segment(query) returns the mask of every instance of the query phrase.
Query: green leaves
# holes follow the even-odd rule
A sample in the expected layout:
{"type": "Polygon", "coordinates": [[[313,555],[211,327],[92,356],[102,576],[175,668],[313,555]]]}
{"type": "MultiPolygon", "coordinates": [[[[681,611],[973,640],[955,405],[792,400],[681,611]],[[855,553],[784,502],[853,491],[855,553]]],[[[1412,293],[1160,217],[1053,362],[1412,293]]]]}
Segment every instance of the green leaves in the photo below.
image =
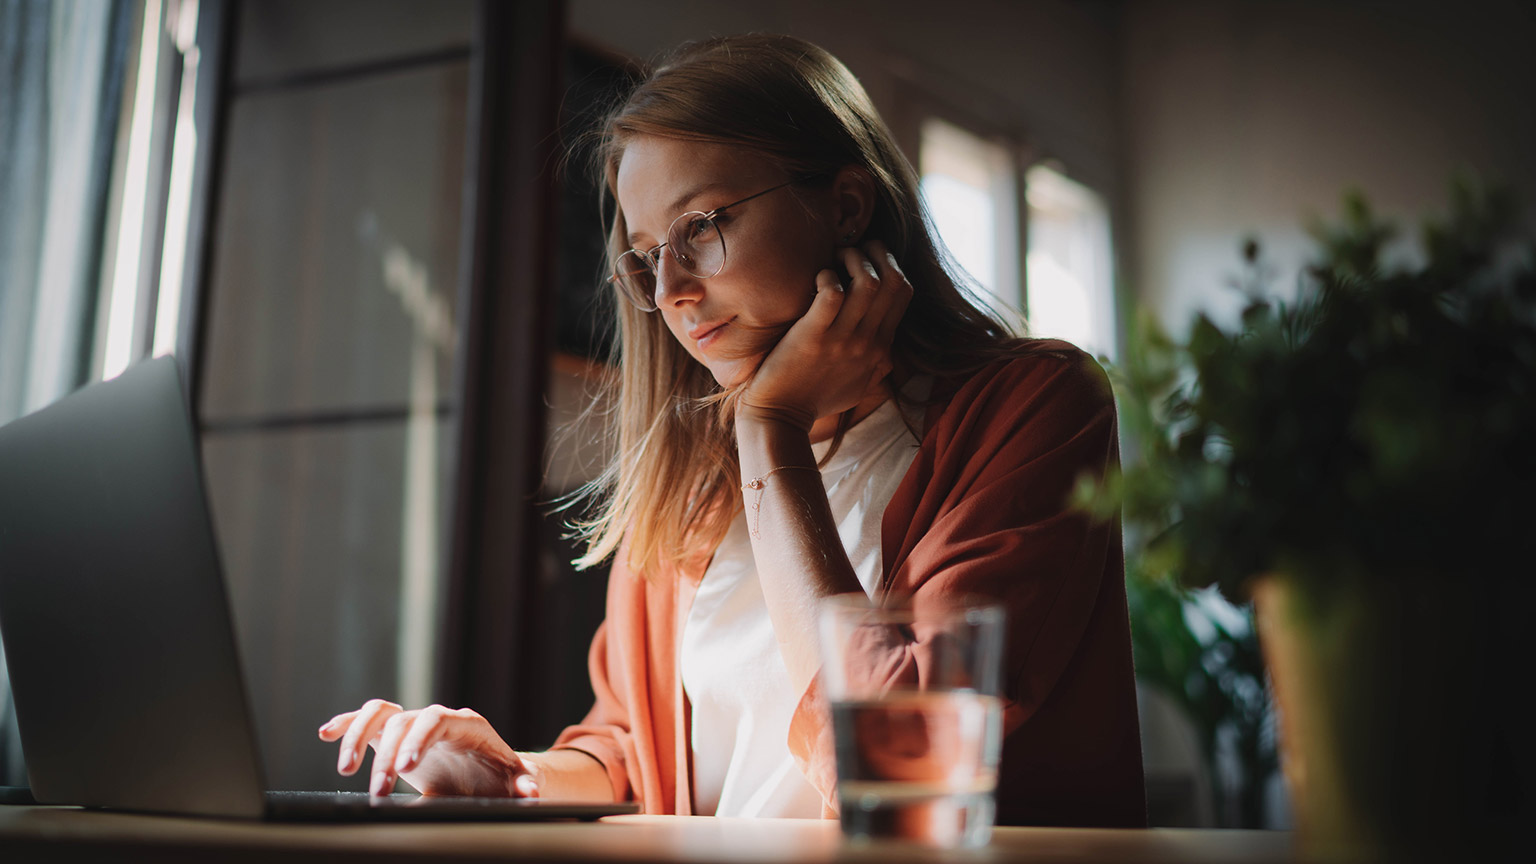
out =
{"type": "Polygon", "coordinates": [[[1309,221],[1308,230],[1317,244],[1327,265],[1338,273],[1358,277],[1368,277],[1376,272],[1382,248],[1397,235],[1397,229],[1389,223],[1377,220],[1362,192],[1352,188],[1343,196],[1343,215],[1340,224],[1331,225],[1316,217],[1309,221]]]}
{"type": "Polygon", "coordinates": [[[1218,585],[1226,596],[1241,600],[1247,578],[1280,569],[1302,579],[1394,578],[1394,573],[1489,573],[1488,578],[1508,578],[1494,559],[1536,561],[1530,481],[1536,478],[1536,285],[1529,238],[1514,237],[1517,210],[1508,194],[1459,177],[1446,216],[1423,229],[1425,263],[1416,270],[1383,270],[1381,249],[1397,235],[1356,191],[1346,195],[1338,223],[1312,222],[1320,253],[1301,298],[1291,305],[1260,296],[1266,274],[1255,240],[1246,242],[1246,273],[1235,284],[1251,298],[1236,329],[1226,330],[1202,314],[1194,319],[1186,342],[1175,341],[1146,313],[1137,318],[1125,363],[1111,369],[1128,443],[1125,472],[1099,483],[1081,482],[1076,499],[1101,519],[1121,508],[1132,537],[1152,538],[1140,551],[1140,572],[1192,586],[1218,585]]]}

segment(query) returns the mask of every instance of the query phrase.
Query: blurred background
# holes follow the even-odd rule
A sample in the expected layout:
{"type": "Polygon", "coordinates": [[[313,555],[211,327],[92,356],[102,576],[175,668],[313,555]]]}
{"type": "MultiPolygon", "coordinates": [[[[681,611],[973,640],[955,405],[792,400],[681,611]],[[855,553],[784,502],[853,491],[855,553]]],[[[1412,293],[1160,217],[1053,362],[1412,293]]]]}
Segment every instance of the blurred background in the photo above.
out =
{"type": "MultiPolygon", "coordinates": [[[[0,423],[153,354],[175,353],[191,385],[227,580],[272,788],[354,788],[312,731],[326,718],[372,697],[476,707],[519,749],[541,748],[591,704],[584,655],[601,616],[605,572],[577,573],[554,500],[592,478],[604,458],[586,386],[609,355],[596,186],[572,144],[648,59],[683,40],[744,31],[789,32],[824,45],[859,75],[919,171],[932,218],[958,266],[1037,335],[1064,337],[1113,362],[1134,309],[1147,308],[1178,334],[1195,310],[1234,316],[1243,242],[1257,237],[1273,292],[1287,296],[1310,253],[1307,219],[1335,212],[1345,190],[1361,189],[1380,213],[1409,227],[1441,206],[1453,175],[1470,171],[1536,201],[1536,13],[1523,1],[1117,0],[762,0],[740,4],[683,0],[0,0],[0,423]]],[[[1276,729],[1249,613],[1209,594],[1188,595],[1132,579],[1130,588],[1151,816],[1158,825],[1288,827],[1290,818],[1276,764],[1276,729]]],[[[26,784],[14,713],[0,665],[0,785],[26,784]]],[[[1404,262],[1422,254],[1410,230],[1388,252],[1404,262]]]]}

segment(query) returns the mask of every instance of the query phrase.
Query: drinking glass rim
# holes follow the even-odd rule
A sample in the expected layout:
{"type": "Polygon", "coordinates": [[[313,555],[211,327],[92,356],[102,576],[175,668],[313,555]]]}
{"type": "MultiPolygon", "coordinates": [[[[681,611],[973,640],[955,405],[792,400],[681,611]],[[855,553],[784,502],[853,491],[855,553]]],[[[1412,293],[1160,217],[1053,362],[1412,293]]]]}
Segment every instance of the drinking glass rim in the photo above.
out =
{"type": "Polygon", "coordinates": [[[887,592],[873,598],[861,592],[850,592],[823,597],[819,603],[823,614],[837,614],[850,612],[879,613],[889,620],[912,621],[918,619],[931,621],[963,619],[967,624],[985,624],[993,621],[1002,622],[1006,617],[1006,610],[998,598],[974,594],[964,594],[941,598],[919,598],[910,592],[887,592]]]}

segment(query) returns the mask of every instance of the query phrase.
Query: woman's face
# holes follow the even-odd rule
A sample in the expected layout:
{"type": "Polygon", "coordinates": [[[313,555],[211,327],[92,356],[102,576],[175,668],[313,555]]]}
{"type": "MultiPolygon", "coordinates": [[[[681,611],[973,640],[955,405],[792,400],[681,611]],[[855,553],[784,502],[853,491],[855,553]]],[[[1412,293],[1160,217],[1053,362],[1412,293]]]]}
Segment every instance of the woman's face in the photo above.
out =
{"type": "MultiPolygon", "coordinates": [[[[784,188],[730,208],[717,219],[726,250],[723,270],[707,279],[696,278],[681,267],[668,246],[659,256],[655,300],[659,314],[677,341],[725,387],[740,384],[750,376],[784,328],[807,311],[815,292],[815,277],[819,270],[835,266],[836,214],[833,193],[784,188]]],[[[790,177],[763,157],[740,147],[644,135],[628,140],[617,171],[616,194],[627,224],[629,246],[648,251],[667,241],[668,228],[684,211],[708,212],[786,182],[790,177]]]]}

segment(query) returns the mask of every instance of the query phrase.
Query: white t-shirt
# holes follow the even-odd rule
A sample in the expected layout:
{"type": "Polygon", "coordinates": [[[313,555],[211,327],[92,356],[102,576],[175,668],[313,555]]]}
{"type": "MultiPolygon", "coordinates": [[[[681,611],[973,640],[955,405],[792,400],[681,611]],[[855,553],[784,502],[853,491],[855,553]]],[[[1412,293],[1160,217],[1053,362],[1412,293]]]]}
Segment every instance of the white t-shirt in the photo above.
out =
{"type": "MultiPolygon", "coordinates": [[[[694,812],[701,815],[820,818],[822,799],[797,768],[787,744],[791,716],[802,695],[791,687],[758,579],[744,515],[739,515],[713,556],[690,609],[679,648],[682,682],[691,704],[694,812]]],[[[912,462],[919,444],[892,399],[849,430],[834,457],[820,472],[842,543],[866,592],[872,592],[882,568],[880,523],[886,507],[912,462]]],[[[812,445],[818,462],[831,446],[829,441],[812,445]]]]}

